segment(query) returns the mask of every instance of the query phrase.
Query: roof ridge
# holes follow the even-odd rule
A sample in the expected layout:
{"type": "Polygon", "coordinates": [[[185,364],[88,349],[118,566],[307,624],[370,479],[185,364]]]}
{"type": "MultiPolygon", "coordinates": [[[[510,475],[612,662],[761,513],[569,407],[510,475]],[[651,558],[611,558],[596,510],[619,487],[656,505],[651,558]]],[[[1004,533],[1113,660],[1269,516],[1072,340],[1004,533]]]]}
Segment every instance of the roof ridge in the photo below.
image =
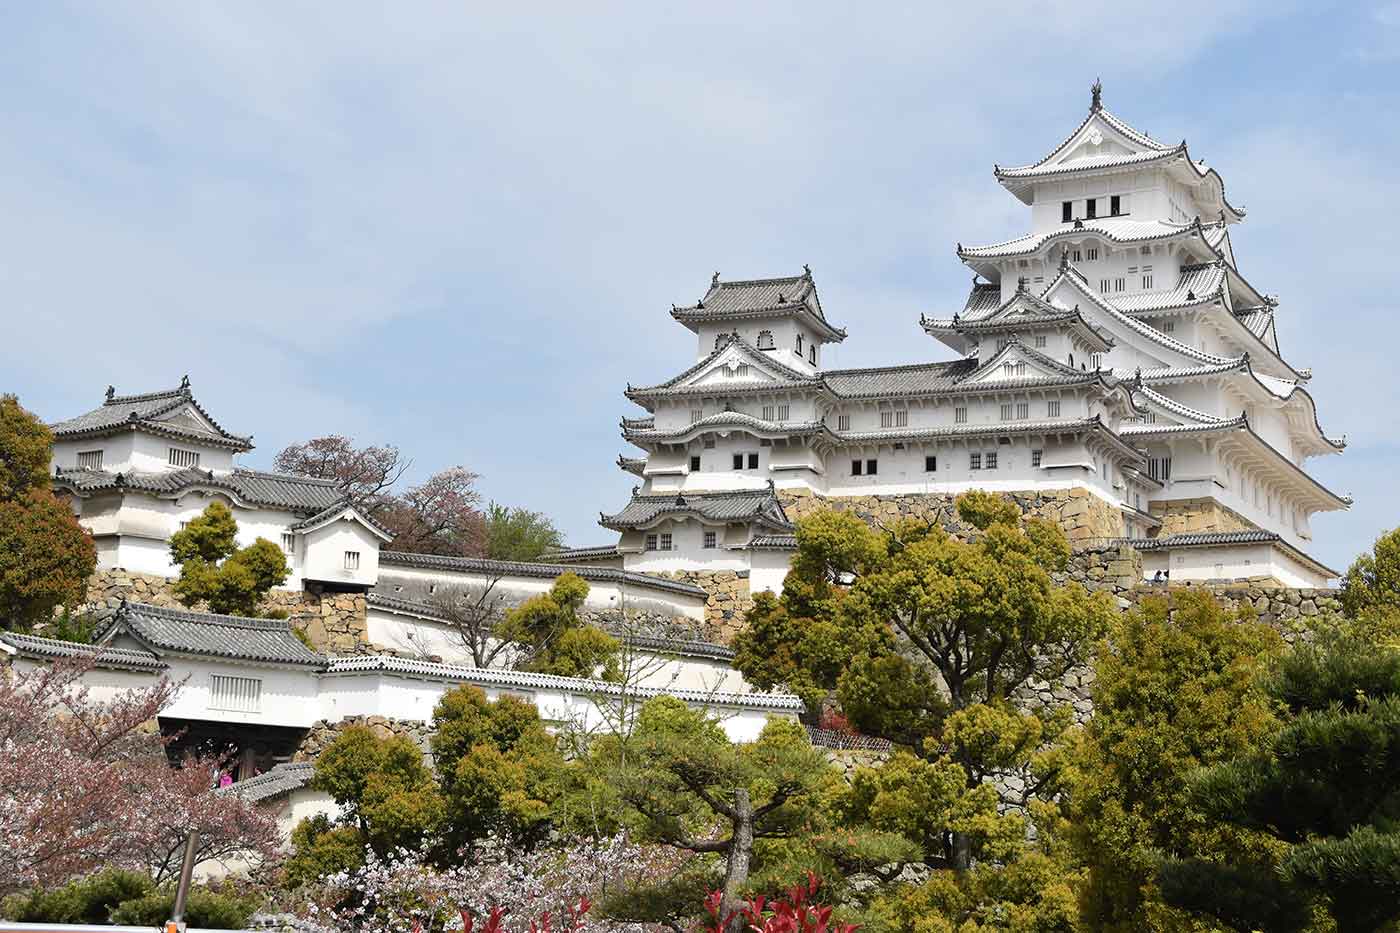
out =
{"type": "Polygon", "coordinates": [[[963,357],[955,360],[939,361],[931,361],[924,363],[902,364],[881,367],[853,368],[826,370],[821,371],[821,376],[877,373],[911,371],[921,369],[944,366],[950,367],[965,362],[970,358],[963,357]]]}
{"type": "Polygon", "coordinates": [[[337,488],[341,488],[342,484],[336,480],[314,477],[308,477],[295,474],[283,473],[253,469],[239,466],[234,468],[231,472],[240,475],[302,483],[309,485],[316,485],[337,488]]]}
{"type": "Polygon", "coordinates": [[[122,396],[113,395],[104,399],[103,406],[110,406],[134,402],[149,401],[165,398],[187,398],[191,397],[188,385],[172,389],[122,396]]]}
{"type": "Polygon", "coordinates": [[[213,624],[228,625],[272,631],[291,631],[290,620],[229,615],[160,606],[155,604],[136,602],[127,602],[123,604],[129,613],[144,615],[152,615],[160,617],[203,624],[213,624]]]}
{"type": "Polygon", "coordinates": [[[798,281],[811,278],[809,274],[805,272],[797,275],[766,278],[759,278],[743,280],[716,280],[712,286],[718,288],[733,287],[747,287],[757,285],[768,285],[791,281],[798,281]]]}

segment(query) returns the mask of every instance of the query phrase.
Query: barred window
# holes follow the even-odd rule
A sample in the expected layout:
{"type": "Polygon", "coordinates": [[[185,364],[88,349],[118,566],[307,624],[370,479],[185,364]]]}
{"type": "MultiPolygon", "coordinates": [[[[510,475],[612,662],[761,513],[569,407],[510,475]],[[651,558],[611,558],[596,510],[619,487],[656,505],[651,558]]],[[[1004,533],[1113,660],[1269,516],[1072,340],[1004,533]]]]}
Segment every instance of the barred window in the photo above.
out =
{"type": "Polygon", "coordinates": [[[649,551],[653,551],[657,550],[658,540],[658,535],[654,533],[650,533],[645,536],[645,550],[649,551]]]}
{"type": "Polygon", "coordinates": [[[663,551],[669,551],[673,549],[673,537],[671,533],[661,533],[659,537],[659,549],[663,551]]]}
{"type": "Polygon", "coordinates": [[[960,424],[967,423],[967,407],[955,407],[955,423],[960,424]]]}
{"type": "Polygon", "coordinates": [[[102,470],[103,454],[102,450],[95,451],[79,452],[77,455],[77,466],[79,469],[102,470]]]}
{"type": "Polygon", "coordinates": [[[295,549],[295,538],[293,533],[284,532],[281,536],[282,544],[282,548],[285,554],[292,555],[295,549]]]}
{"type": "Polygon", "coordinates": [[[1002,403],[1000,407],[1001,416],[1001,420],[1008,421],[1012,419],[1013,411],[1013,407],[1011,403],[1002,403]]]}
{"type": "Polygon", "coordinates": [[[1042,464],[1043,450],[1033,450],[1031,453],[1031,466],[1034,468],[1040,468],[1042,464]]]}
{"type": "Polygon", "coordinates": [[[694,424],[699,421],[704,417],[703,409],[690,409],[690,423],[694,424]]]}
{"type": "Polygon", "coordinates": [[[1029,416],[1029,402],[1016,402],[1016,420],[1027,420],[1029,416]]]}
{"type": "Polygon", "coordinates": [[[838,431],[850,431],[850,416],[846,414],[838,415],[837,424],[838,431]]]}
{"type": "Polygon", "coordinates": [[[213,674],[211,678],[209,704],[210,709],[244,712],[260,712],[260,699],[261,679],[213,674]]]}
{"type": "Polygon", "coordinates": [[[356,551],[345,551],[343,558],[343,569],[350,571],[358,571],[360,568],[360,552],[356,551]]]}
{"type": "Polygon", "coordinates": [[[993,470],[997,469],[998,457],[998,452],[987,452],[985,455],[985,469],[989,470],[993,470]]]}
{"type": "Polygon", "coordinates": [[[787,421],[790,417],[790,404],[782,404],[777,406],[777,421],[787,421]]]}
{"type": "Polygon", "coordinates": [[[1059,399],[1047,401],[1047,417],[1054,418],[1060,417],[1061,413],[1061,403],[1059,399]]]}
{"type": "Polygon", "coordinates": [[[198,467],[200,460],[200,452],[172,447],[168,449],[168,461],[170,465],[182,468],[198,467]]]}
{"type": "Polygon", "coordinates": [[[1172,458],[1169,456],[1148,459],[1148,475],[1154,479],[1163,482],[1169,481],[1171,477],[1171,464],[1172,458]]]}
{"type": "Polygon", "coordinates": [[[974,452],[969,454],[969,470],[980,470],[982,467],[982,454],[979,452],[974,452]]]}
{"type": "Polygon", "coordinates": [[[706,531],[703,535],[703,547],[707,549],[714,549],[717,545],[717,533],[713,531],[706,531]]]}
{"type": "Polygon", "coordinates": [[[771,421],[775,420],[775,406],[770,404],[762,406],[761,416],[762,420],[771,421]]]}
{"type": "Polygon", "coordinates": [[[757,344],[759,350],[770,350],[775,348],[773,333],[769,330],[762,330],[758,333],[757,344]]]}
{"type": "Polygon", "coordinates": [[[699,472],[701,469],[701,457],[698,455],[691,455],[689,459],[689,468],[691,472],[699,472]]]}
{"type": "Polygon", "coordinates": [[[1044,349],[1047,345],[1047,335],[1036,335],[1034,339],[1034,346],[1038,349],[1044,349]]]}

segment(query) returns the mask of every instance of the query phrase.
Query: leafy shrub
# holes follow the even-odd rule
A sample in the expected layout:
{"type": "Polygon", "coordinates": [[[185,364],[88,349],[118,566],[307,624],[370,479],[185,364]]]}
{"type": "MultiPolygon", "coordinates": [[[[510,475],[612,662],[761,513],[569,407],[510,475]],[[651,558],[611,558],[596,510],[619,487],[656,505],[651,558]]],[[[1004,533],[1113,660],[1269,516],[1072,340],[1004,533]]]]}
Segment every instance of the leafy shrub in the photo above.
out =
{"type": "MultiPolygon", "coordinates": [[[[260,905],[259,899],[253,896],[244,896],[204,887],[193,887],[190,892],[186,907],[185,918],[189,926],[216,929],[240,929],[245,927],[250,917],[260,905]]],[[[110,922],[117,924],[158,927],[170,918],[174,905],[174,891],[164,890],[122,902],[112,913],[110,922]]]]}
{"type": "Polygon", "coordinates": [[[98,925],[111,923],[111,911],[123,902],[145,896],[153,890],[152,880],[143,873],[121,870],[109,870],[76,880],[57,888],[48,889],[36,888],[28,893],[13,895],[0,903],[0,915],[15,922],[91,924],[98,925]]]}

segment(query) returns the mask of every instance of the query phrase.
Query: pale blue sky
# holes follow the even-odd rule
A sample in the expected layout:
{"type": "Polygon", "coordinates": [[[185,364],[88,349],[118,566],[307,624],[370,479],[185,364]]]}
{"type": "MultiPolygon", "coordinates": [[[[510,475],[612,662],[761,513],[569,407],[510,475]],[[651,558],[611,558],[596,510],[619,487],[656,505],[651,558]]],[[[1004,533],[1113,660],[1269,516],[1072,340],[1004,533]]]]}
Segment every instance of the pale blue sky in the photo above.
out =
{"type": "Polygon", "coordinates": [[[947,358],[916,320],[958,309],[971,279],[952,248],[1022,233],[1028,211],[993,181],[991,167],[1039,158],[1081,120],[1098,74],[1110,109],[1165,141],[1184,139],[1225,177],[1231,201],[1250,210],[1233,238],[1242,270],[1259,288],[1279,295],[1282,351],[1296,366],[1311,366],[1324,429],[1350,437],[1348,453],[1309,464],[1327,484],[1358,499],[1351,513],[1316,519],[1317,555],[1339,567],[1400,517],[1400,402],[1395,367],[1400,138],[1400,3],[1278,3],[1147,4],[1081,2],[925,5],[916,13],[868,4],[773,3],[496,5],[224,3],[8,3],[0,21],[0,308],[0,386],[50,420],[91,408],[109,382],[125,392],[172,386],[188,371],[199,397],[230,430],[257,434],[249,464],[264,467],[285,443],[330,431],[404,448],[423,472],[460,462],[479,472],[486,496],[553,514],[573,545],[609,541],[596,512],[620,507],[635,479],[614,467],[624,384],[662,380],[693,362],[694,338],[668,317],[669,304],[697,299],[716,268],[731,278],[791,273],[811,263],[828,313],[852,335],[827,365],[872,365],[947,358]]]}

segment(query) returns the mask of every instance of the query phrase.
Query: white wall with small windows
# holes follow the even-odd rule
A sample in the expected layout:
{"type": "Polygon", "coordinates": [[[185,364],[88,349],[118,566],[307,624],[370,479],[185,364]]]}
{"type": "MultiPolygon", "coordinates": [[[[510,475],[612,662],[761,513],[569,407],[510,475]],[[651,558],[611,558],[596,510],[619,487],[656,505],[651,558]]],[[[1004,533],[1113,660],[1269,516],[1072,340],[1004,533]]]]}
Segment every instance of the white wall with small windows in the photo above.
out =
{"type": "Polygon", "coordinates": [[[640,547],[624,555],[624,569],[644,573],[667,573],[690,569],[702,563],[707,569],[738,571],[749,569],[748,551],[736,549],[748,543],[749,531],[746,525],[707,524],[693,518],[664,521],[655,526],[641,531],[640,547]]]}
{"type": "Polygon", "coordinates": [[[1151,581],[1170,570],[1170,582],[1174,584],[1226,580],[1269,578],[1289,587],[1310,588],[1329,586],[1331,580],[1309,562],[1300,561],[1285,549],[1273,544],[1263,543],[1208,547],[1147,550],[1142,552],[1144,579],[1151,581]]]}
{"type": "Polygon", "coordinates": [[[343,518],[302,535],[304,560],[299,570],[302,579],[358,586],[369,586],[374,584],[379,574],[378,558],[380,541],[377,535],[360,522],[349,518],[343,518]]]}
{"type": "Polygon", "coordinates": [[[306,728],[320,719],[317,678],[307,669],[242,662],[217,663],[212,661],[167,656],[172,680],[184,681],[172,704],[162,711],[162,716],[184,719],[306,728]]]}

